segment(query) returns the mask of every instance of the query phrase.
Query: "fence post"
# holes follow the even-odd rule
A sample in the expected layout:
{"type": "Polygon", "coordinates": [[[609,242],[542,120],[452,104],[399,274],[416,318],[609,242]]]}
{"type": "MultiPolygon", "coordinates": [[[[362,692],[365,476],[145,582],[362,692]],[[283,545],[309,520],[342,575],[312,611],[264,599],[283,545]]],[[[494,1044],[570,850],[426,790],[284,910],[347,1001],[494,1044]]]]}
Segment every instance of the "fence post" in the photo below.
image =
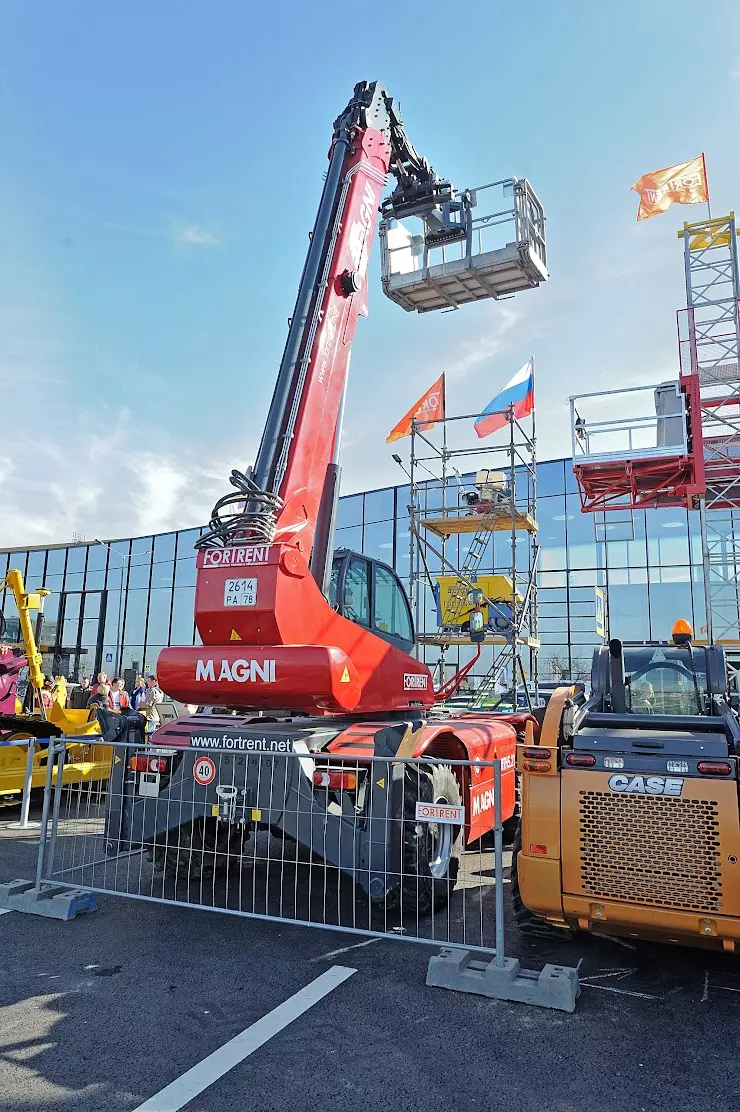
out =
{"type": "Polygon", "coordinates": [[[46,842],[51,796],[54,762],[56,751],[54,739],[50,738],[47,753],[47,766],[43,802],[38,856],[34,889],[38,894],[44,877],[44,870],[46,850],[46,842]]]}
{"type": "Polygon", "coordinates": [[[36,739],[32,737],[28,739],[27,756],[21,806],[21,816],[19,822],[12,822],[8,824],[8,829],[26,829],[39,827],[39,822],[29,822],[30,798],[32,787],[33,766],[35,757],[36,739]]]}
{"type": "Polygon", "coordinates": [[[494,762],[494,790],[495,812],[494,843],[495,905],[495,963],[498,968],[503,968],[505,963],[504,951],[505,947],[504,938],[504,894],[503,871],[503,823],[501,809],[499,802],[501,798],[501,758],[496,758],[494,762]]]}
{"type": "Polygon", "coordinates": [[[494,783],[494,861],[495,885],[494,906],[495,928],[495,955],[492,961],[483,961],[471,950],[446,948],[429,960],[426,985],[569,1012],[573,1012],[580,989],[577,968],[548,964],[539,972],[522,968],[519,959],[505,956],[505,947],[503,853],[503,828],[501,810],[501,758],[495,758],[493,763],[494,783]]]}

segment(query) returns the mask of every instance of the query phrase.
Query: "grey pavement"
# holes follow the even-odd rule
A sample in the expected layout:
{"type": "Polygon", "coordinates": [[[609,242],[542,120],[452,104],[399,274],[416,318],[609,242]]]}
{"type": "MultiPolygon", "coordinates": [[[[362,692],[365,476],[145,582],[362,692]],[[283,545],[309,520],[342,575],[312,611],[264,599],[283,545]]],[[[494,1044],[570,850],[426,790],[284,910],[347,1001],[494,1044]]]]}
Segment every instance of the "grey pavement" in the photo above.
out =
{"type": "MultiPolygon", "coordinates": [[[[129,1112],[336,963],[357,969],[353,976],[188,1104],[186,1112],[264,1112],[330,1108],[335,1112],[383,1109],[419,1112],[514,1109],[524,1112],[728,1112],[740,1104],[740,965],[735,958],[666,946],[622,944],[580,936],[563,946],[522,939],[509,923],[506,950],[533,969],[549,961],[580,965],[584,988],[575,1013],[570,1015],[427,988],[424,979],[431,948],[403,940],[371,941],[356,936],[102,895],[97,913],[66,923],[13,913],[0,916],[0,1108],[15,1111],[129,1112]]],[[[18,811],[0,811],[0,880],[32,875],[38,833],[6,829],[18,811]]]]}

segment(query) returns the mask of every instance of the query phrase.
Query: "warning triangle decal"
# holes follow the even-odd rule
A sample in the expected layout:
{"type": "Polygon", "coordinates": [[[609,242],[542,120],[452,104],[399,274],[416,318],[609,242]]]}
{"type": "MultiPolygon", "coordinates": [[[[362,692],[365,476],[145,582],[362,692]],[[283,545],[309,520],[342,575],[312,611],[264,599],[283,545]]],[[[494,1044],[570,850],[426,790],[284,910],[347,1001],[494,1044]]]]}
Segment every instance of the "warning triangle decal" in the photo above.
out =
{"type": "Polygon", "coordinates": [[[350,683],[351,681],[350,675],[347,667],[345,667],[340,680],[341,683],[350,683]]]}
{"type": "Polygon", "coordinates": [[[237,630],[232,629],[230,636],[230,641],[240,641],[242,640],[240,636],[236,631],[237,630]]]}

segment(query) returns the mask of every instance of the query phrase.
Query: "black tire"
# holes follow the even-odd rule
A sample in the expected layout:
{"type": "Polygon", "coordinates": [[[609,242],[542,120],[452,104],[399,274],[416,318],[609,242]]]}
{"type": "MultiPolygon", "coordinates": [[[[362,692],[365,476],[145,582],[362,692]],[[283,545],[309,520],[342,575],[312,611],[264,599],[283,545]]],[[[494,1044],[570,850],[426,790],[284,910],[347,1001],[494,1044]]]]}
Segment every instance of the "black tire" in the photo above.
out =
{"type": "Polygon", "coordinates": [[[246,837],[244,828],[231,826],[227,823],[219,823],[216,818],[200,817],[166,834],[167,845],[156,845],[148,854],[156,869],[163,872],[166,877],[184,880],[210,880],[225,872],[230,859],[233,865],[235,856],[239,855],[246,837]]]}
{"type": "Polygon", "coordinates": [[[522,848],[522,832],[520,823],[516,832],[512,848],[512,862],[510,876],[510,881],[514,920],[519,931],[524,935],[547,939],[552,941],[565,942],[571,938],[572,933],[569,929],[552,925],[525,906],[521,894],[518,877],[518,866],[517,857],[522,848]]]}
{"type": "Polygon", "coordinates": [[[462,798],[458,782],[451,767],[446,765],[427,766],[407,765],[405,769],[402,828],[402,873],[397,884],[382,900],[387,908],[400,907],[403,912],[419,915],[426,915],[445,907],[453,893],[459,869],[459,862],[463,838],[462,828],[450,827],[451,846],[447,840],[447,835],[440,835],[441,825],[416,822],[416,802],[446,802],[453,806],[462,806],[462,798]],[[436,860],[438,869],[444,866],[444,875],[432,875],[436,860]],[[445,847],[440,862],[440,846],[445,847]]]}

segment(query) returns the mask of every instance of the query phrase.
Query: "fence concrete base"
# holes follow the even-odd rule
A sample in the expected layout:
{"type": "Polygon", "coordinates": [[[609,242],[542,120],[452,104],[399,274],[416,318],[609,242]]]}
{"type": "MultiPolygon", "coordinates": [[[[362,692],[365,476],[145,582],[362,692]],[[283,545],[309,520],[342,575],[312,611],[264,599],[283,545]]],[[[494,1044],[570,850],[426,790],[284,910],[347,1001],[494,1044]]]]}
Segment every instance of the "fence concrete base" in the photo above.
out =
{"type": "Polygon", "coordinates": [[[63,888],[51,885],[36,889],[33,881],[23,880],[15,880],[0,886],[0,908],[19,911],[64,920],[73,919],[79,914],[96,910],[96,899],[93,893],[80,889],[63,888]]]}
{"type": "Polygon", "coordinates": [[[518,959],[505,957],[503,966],[496,966],[494,960],[486,961],[476,960],[470,950],[446,949],[430,959],[426,983],[430,986],[483,995],[492,998],[519,1002],[569,1012],[573,1012],[580,989],[577,968],[546,964],[540,973],[522,969],[518,959]]]}

